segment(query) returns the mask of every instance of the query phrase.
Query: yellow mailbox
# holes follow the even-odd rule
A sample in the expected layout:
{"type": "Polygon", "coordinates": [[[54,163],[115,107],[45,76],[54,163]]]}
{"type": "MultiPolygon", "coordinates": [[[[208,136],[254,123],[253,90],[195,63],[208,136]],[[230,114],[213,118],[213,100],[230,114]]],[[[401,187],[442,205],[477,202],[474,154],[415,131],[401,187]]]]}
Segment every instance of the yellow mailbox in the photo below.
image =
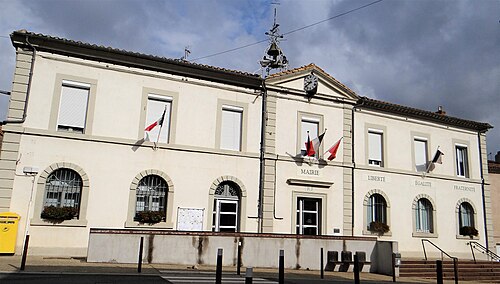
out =
{"type": "Polygon", "coordinates": [[[10,212],[0,213],[0,253],[7,254],[11,253],[15,253],[16,240],[17,236],[18,228],[18,224],[20,217],[18,214],[10,212]]]}

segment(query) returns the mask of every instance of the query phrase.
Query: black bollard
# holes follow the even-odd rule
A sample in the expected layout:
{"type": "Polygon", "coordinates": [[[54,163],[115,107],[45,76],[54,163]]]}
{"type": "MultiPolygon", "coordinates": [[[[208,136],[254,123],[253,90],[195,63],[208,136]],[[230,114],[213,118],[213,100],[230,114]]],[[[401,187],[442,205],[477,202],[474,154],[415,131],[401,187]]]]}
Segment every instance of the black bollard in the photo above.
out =
{"type": "Polygon", "coordinates": [[[442,261],[440,260],[436,260],[436,269],[437,277],[436,275],[437,283],[438,284],[443,284],[443,274],[442,261]]]}
{"type": "Polygon", "coordinates": [[[221,248],[219,248],[217,254],[217,258],[216,275],[216,284],[221,284],[222,282],[222,265],[223,249],[221,248]]]}
{"type": "Polygon", "coordinates": [[[279,284],[284,284],[284,250],[280,250],[279,257],[279,284]]]}
{"type": "Polygon", "coordinates": [[[253,269],[252,267],[248,267],[246,268],[245,279],[245,284],[252,284],[253,280],[252,281],[253,273],[253,269]]]}
{"type": "Polygon", "coordinates": [[[360,282],[359,265],[359,261],[358,256],[356,253],[354,256],[354,268],[353,268],[355,284],[359,284],[360,282]]]}
{"type": "Polygon", "coordinates": [[[25,266],[26,260],[28,249],[29,239],[30,235],[26,235],[23,251],[23,253],[22,257],[20,270],[23,271],[25,270],[25,266]]]}
{"type": "Polygon", "coordinates": [[[396,254],[394,253],[392,253],[392,281],[395,282],[396,282],[396,260],[395,262],[396,254]]]}
{"type": "Polygon", "coordinates": [[[138,273],[141,273],[142,269],[143,250],[143,247],[144,237],[141,237],[140,242],[139,252],[138,265],[138,273]]]}
{"type": "Polygon", "coordinates": [[[321,279],[324,279],[324,253],[323,248],[321,248],[320,253],[320,275],[321,279]]]}
{"type": "Polygon", "coordinates": [[[238,241],[237,254],[237,275],[240,275],[241,271],[240,272],[241,268],[241,245],[242,245],[241,241],[238,241]]]}

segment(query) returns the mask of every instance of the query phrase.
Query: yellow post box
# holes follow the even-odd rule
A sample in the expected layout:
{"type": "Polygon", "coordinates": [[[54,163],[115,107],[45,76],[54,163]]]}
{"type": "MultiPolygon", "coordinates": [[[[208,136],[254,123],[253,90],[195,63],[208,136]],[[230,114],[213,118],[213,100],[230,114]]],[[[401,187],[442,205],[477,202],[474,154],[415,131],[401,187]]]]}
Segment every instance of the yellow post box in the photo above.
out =
{"type": "Polygon", "coordinates": [[[18,229],[18,225],[20,218],[18,214],[10,212],[0,213],[0,253],[4,254],[15,253],[16,240],[17,236],[18,229]]]}

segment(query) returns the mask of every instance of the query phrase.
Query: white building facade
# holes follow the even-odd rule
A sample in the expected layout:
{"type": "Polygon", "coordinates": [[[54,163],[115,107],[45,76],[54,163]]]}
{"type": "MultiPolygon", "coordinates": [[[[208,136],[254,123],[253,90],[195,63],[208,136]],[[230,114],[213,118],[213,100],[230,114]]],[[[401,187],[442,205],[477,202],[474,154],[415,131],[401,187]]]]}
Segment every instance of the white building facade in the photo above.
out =
{"type": "Polygon", "coordinates": [[[466,242],[472,238],[461,233],[461,227],[473,227],[479,231],[473,239],[487,246],[492,230],[486,159],[485,133],[491,126],[485,123],[474,122],[361,97],[313,64],[273,75],[265,79],[251,74],[91,45],[22,31],[10,35],[17,55],[8,119],[3,125],[4,137],[0,159],[0,211],[21,214],[16,252],[20,252],[25,234],[30,233],[30,250],[32,254],[82,256],[86,255],[90,228],[288,234],[351,237],[371,237],[398,242],[403,257],[422,256],[421,239],[428,239],[446,251],[461,257],[470,257],[466,242]],[[324,138],[313,156],[305,155],[306,143],[320,137],[324,138]],[[50,209],[67,207],[69,218],[54,220],[50,209]],[[376,222],[387,225],[387,232],[375,234],[369,224],[376,222]],[[329,160],[327,150],[340,140],[335,159],[329,160]],[[431,163],[437,148],[443,153],[442,164],[431,163]],[[304,80],[314,78],[317,85],[304,91],[304,80]],[[159,222],[147,222],[145,218],[159,218],[159,222]],[[150,132],[144,130],[160,121],[150,132]]]}

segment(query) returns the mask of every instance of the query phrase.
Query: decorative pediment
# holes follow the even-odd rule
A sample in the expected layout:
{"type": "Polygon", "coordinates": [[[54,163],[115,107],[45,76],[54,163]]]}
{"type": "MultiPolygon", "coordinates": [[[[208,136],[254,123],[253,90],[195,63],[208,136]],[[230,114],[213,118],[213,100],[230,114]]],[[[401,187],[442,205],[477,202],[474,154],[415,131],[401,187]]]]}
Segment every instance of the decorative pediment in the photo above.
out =
{"type": "Polygon", "coordinates": [[[359,96],[353,91],[333,77],[317,66],[312,63],[311,64],[290,70],[288,70],[273,74],[266,78],[266,85],[292,90],[298,92],[302,92],[306,95],[310,95],[314,96],[316,94],[338,98],[354,100],[358,100],[359,96]],[[315,90],[308,85],[311,80],[311,74],[317,78],[317,87],[315,90]],[[306,79],[306,87],[303,85],[306,79]]]}

